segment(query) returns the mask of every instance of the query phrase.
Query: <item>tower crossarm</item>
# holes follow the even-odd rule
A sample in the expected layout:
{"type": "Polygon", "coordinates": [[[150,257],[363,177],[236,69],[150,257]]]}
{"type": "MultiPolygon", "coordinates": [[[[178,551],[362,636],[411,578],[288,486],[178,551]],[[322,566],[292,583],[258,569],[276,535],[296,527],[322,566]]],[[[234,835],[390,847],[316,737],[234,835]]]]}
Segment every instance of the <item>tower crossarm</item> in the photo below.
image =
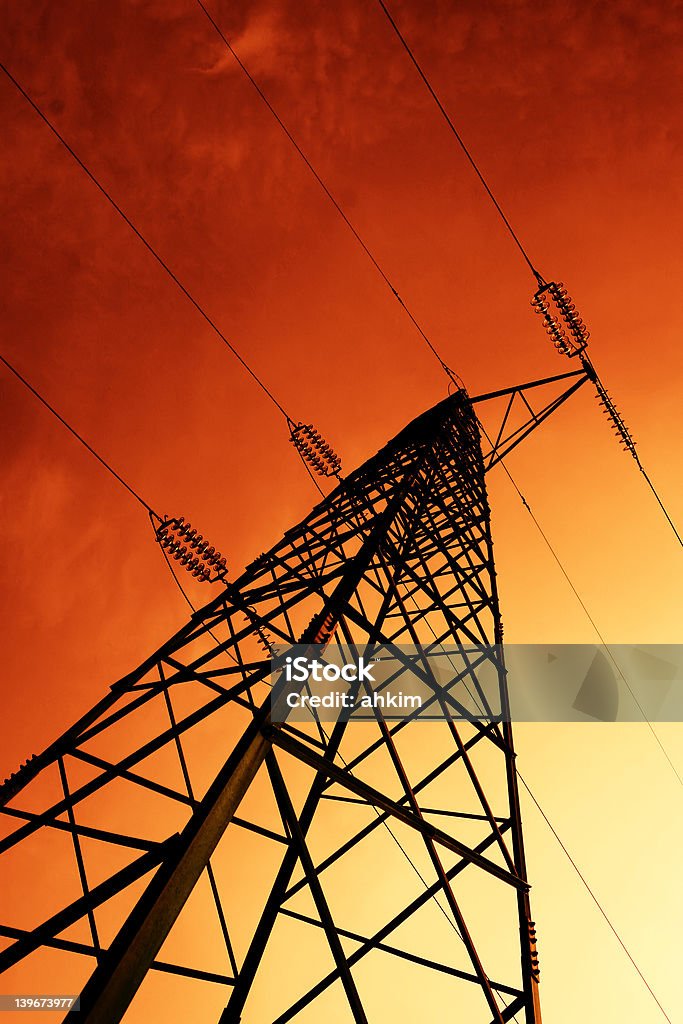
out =
{"type": "Polygon", "coordinates": [[[487,430],[482,426],[484,438],[482,447],[486,473],[502,460],[582,387],[591,378],[585,367],[578,370],[517,385],[507,388],[475,396],[470,400],[475,409],[485,403],[497,406],[499,424],[496,430],[487,430]]]}

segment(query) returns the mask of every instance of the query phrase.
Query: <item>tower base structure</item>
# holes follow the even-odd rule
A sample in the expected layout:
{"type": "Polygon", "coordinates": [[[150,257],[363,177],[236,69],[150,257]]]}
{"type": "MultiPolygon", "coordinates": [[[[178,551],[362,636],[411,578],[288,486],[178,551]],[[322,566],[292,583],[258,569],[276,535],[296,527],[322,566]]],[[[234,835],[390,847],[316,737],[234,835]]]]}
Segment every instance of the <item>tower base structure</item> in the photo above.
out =
{"type": "MultiPolygon", "coordinates": [[[[378,710],[372,722],[277,722],[271,712],[271,647],[295,645],[312,650],[335,642],[357,652],[391,655],[404,646],[501,645],[502,634],[485,475],[494,458],[482,454],[479,424],[468,395],[461,390],[422,415],[352,474],[138,668],[115,684],[91,711],[5,783],[0,793],[5,830],[0,843],[0,884],[10,894],[0,932],[5,986],[59,976],[61,990],[80,991],[80,1007],[66,1017],[87,1024],[160,1019],[237,1022],[466,1020],[469,1024],[540,1023],[535,927],[531,918],[511,725],[506,721],[469,720],[447,710],[439,721],[421,721],[420,710],[395,723],[378,710]]],[[[475,700],[482,696],[475,663],[456,680],[475,700]]],[[[503,657],[497,663],[500,701],[507,706],[503,657]]],[[[432,679],[436,701],[444,680],[432,679]]]]}

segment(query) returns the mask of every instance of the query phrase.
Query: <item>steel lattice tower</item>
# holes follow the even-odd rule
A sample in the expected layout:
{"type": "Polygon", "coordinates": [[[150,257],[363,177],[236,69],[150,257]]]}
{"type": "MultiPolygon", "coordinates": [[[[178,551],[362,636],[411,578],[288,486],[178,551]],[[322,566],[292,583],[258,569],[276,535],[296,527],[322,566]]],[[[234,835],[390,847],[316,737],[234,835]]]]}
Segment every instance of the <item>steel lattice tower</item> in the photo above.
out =
{"type": "MultiPolygon", "coordinates": [[[[414,1019],[415,1006],[436,1020],[429,993],[440,993],[438,1020],[540,1022],[535,932],[530,911],[511,725],[462,721],[355,723],[313,728],[271,722],[268,648],[272,643],[314,645],[337,639],[347,645],[491,644],[503,641],[484,474],[587,379],[581,371],[472,400],[461,390],[419,417],[333,491],[136,670],[122,679],[75,725],[7,780],[1,790],[0,882],[10,895],[1,928],[0,968],[10,978],[35,977],[47,952],[73,964],[74,988],[82,986],[81,1010],[68,1016],[85,1024],[119,1022],[149,973],[209,986],[221,1022],[414,1019]],[[200,888],[209,900],[218,938],[202,945],[224,968],[182,963],[174,937],[200,888]],[[483,451],[473,402],[501,396],[508,404],[497,439],[483,451]],[[568,379],[570,387],[538,413],[530,411],[528,390],[568,379]],[[13,880],[28,857],[36,864],[35,884],[15,893],[13,880]],[[510,411],[519,396],[526,421],[512,430],[510,411]]],[[[505,701],[505,668],[500,669],[500,693],[505,701]]]]}

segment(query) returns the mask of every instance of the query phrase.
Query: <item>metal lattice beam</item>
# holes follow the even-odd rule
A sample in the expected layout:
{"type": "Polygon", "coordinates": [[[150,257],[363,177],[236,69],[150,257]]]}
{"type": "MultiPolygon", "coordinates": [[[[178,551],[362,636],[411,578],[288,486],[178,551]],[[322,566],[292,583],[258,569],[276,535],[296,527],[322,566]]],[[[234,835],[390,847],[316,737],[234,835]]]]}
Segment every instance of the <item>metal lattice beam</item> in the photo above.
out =
{"type": "MultiPolygon", "coordinates": [[[[150,969],[231,990],[220,1020],[225,1024],[247,1021],[258,986],[263,959],[276,930],[288,921],[324,938],[335,967],[271,1014],[284,1023],[325,995],[337,982],[351,1021],[372,1021],[368,993],[353,969],[367,957],[380,957],[445,977],[468,992],[470,1020],[504,1022],[523,1010],[527,1024],[539,1023],[538,984],[510,725],[476,721],[456,724],[459,691],[442,689],[425,662],[424,673],[445,720],[418,729],[418,712],[391,724],[378,712],[373,726],[338,722],[329,729],[271,721],[267,646],[277,643],[312,646],[336,639],[352,648],[498,643],[502,640],[485,473],[584,382],[578,376],[569,389],[509,433],[511,402],[532,385],[514,389],[497,438],[485,457],[473,405],[461,391],[422,415],[332,492],[136,670],[120,680],[96,706],[0,788],[0,808],[9,829],[0,840],[0,882],[4,863],[44,837],[68,837],[78,894],[36,923],[6,922],[0,929],[9,944],[0,952],[0,969],[9,971],[43,949],[61,949],[82,964],[94,956],[97,966],[82,990],[80,1024],[120,1021],[150,969]],[[400,852],[410,885],[397,887],[394,910],[370,933],[353,923],[353,907],[340,900],[332,878],[347,864],[374,858],[380,840],[390,857],[400,852]],[[209,971],[160,958],[162,947],[205,872],[225,952],[225,972],[209,971]],[[226,863],[234,876],[240,866],[222,850],[238,832],[262,843],[280,859],[272,882],[249,890],[257,909],[255,925],[246,933],[225,886],[226,863]],[[482,922],[463,911],[459,888],[465,883],[498,886],[505,952],[494,951],[482,922]],[[413,925],[429,910],[447,923],[454,946],[438,959],[402,948],[392,933],[413,925]],[[268,787],[275,811],[268,823],[238,811],[255,784],[268,787]],[[99,864],[93,845],[129,860],[93,885],[90,866],[99,864]],[[124,799],[131,825],[102,826],[102,800],[124,799]],[[141,897],[111,911],[108,901],[153,871],[141,897]],[[59,935],[77,920],[88,924],[90,942],[59,935]],[[350,825],[339,817],[342,805],[367,816],[350,825]],[[428,733],[435,751],[426,771],[421,741],[428,733]],[[219,720],[230,739],[219,743],[211,731],[219,720]],[[297,910],[297,900],[308,893],[313,911],[297,910]],[[385,767],[379,784],[371,778],[380,757],[385,767]],[[178,771],[158,760],[173,755],[178,771]],[[53,775],[60,782],[57,792],[46,786],[53,775]],[[408,893],[419,879],[419,895],[408,893]]],[[[486,702],[475,661],[454,681],[479,702],[486,702]]],[[[499,686],[505,698],[505,673],[499,665],[499,686]]]]}

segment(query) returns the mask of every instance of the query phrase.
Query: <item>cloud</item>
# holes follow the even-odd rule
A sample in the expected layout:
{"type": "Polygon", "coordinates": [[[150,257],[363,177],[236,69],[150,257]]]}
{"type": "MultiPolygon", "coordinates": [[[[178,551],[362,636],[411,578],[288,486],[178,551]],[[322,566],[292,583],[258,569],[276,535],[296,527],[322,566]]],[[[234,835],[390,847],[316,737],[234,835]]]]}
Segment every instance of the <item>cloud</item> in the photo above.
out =
{"type": "MultiPolygon", "coordinates": [[[[279,71],[282,56],[287,53],[291,44],[291,37],[283,25],[282,10],[269,6],[251,12],[244,27],[231,38],[224,30],[219,20],[215,19],[233,48],[240,58],[254,75],[270,75],[279,71]]],[[[208,65],[198,68],[203,73],[216,76],[239,71],[237,63],[221,39],[217,37],[213,47],[214,57],[208,65]]]]}

